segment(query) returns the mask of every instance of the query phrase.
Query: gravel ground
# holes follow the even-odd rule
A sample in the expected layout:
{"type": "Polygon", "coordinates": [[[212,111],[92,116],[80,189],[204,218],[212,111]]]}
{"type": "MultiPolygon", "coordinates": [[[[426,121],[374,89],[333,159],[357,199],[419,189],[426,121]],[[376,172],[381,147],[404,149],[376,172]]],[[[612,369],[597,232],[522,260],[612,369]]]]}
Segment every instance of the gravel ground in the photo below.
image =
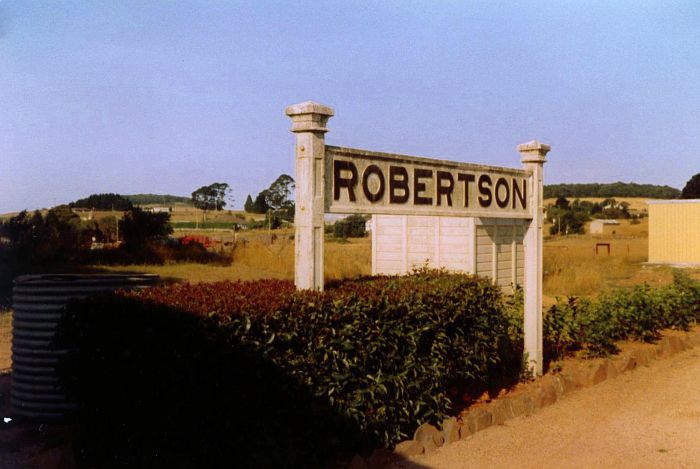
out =
{"type": "Polygon", "coordinates": [[[603,468],[700,467],[700,349],[695,348],[652,363],[595,386],[575,392],[555,404],[527,417],[517,418],[441,448],[430,454],[397,464],[394,468],[535,468],[548,467],[603,468]]]}

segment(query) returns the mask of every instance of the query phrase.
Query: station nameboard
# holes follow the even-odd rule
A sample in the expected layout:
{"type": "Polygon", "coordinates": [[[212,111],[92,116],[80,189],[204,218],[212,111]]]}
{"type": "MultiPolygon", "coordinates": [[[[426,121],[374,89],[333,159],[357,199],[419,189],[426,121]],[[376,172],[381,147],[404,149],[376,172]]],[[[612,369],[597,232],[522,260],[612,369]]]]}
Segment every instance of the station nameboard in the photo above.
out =
{"type": "Polygon", "coordinates": [[[330,146],[325,145],[325,212],[346,214],[351,213],[393,214],[400,215],[430,215],[530,219],[532,215],[529,199],[531,173],[524,170],[480,165],[330,146]]]}
{"type": "MultiPolygon", "coordinates": [[[[484,218],[517,219],[524,220],[522,237],[524,290],[523,347],[533,373],[541,376],[543,368],[542,309],[543,253],[543,168],[550,146],[534,140],[517,146],[523,169],[495,167],[352,149],[325,145],[326,124],[334,112],[332,108],[310,101],[286,107],[285,112],[292,120],[292,131],[295,135],[295,285],[299,290],[309,289],[322,290],[324,283],[324,213],[350,214],[355,213],[408,215],[417,215],[484,218]]],[[[515,223],[510,223],[513,236],[510,247],[515,256],[503,260],[512,266],[518,257],[515,223]]],[[[491,246],[492,269],[501,269],[498,246],[491,246]]],[[[434,232],[439,234],[442,225],[434,225],[434,232]]],[[[499,237],[494,227],[494,245],[499,237]]],[[[478,255],[478,241],[473,252],[478,255]]]]}

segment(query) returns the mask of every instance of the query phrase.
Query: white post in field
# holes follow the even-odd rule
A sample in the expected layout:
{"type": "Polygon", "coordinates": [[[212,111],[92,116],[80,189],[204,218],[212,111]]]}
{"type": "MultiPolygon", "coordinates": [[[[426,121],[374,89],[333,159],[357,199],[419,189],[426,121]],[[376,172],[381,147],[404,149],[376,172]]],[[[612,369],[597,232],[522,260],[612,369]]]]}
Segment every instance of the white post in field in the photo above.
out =
{"type": "Polygon", "coordinates": [[[526,233],[524,241],[525,246],[524,267],[524,350],[527,355],[529,368],[537,377],[543,374],[542,300],[543,268],[542,262],[543,248],[543,219],[544,215],[543,192],[543,165],[546,161],[546,156],[551,146],[535,141],[518,145],[517,150],[521,155],[521,161],[525,169],[532,174],[529,190],[529,202],[533,216],[526,233]]]}
{"type": "Polygon", "coordinates": [[[285,112],[292,120],[292,131],[296,136],[295,151],[296,170],[295,177],[295,284],[298,289],[306,289],[323,290],[324,275],[323,268],[324,214],[324,197],[325,193],[324,180],[325,137],[327,121],[334,113],[332,108],[309,101],[286,107],[285,112]]]}

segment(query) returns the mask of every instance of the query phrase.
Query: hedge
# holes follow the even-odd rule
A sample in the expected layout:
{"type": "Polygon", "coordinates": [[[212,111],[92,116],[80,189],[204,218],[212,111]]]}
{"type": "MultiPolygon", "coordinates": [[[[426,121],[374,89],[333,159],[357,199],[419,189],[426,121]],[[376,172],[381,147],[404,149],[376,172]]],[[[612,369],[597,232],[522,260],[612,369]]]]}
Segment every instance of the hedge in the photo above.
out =
{"type": "MultiPolygon", "coordinates": [[[[71,302],[63,319],[58,344],[74,348],[61,365],[65,387],[82,403],[79,448],[85,465],[116,467],[286,467],[329,466],[340,458],[377,447],[389,447],[406,438],[423,422],[437,423],[460,409],[462,399],[513,384],[522,377],[523,291],[505,299],[490,280],[436,271],[420,271],[408,276],[367,278],[330,284],[325,292],[296,292],[291,282],[270,280],[168,286],[71,302]]],[[[561,299],[544,313],[543,332],[546,363],[580,350],[590,357],[615,353],[618,340],[655,341],[663,327],[685,330],[700,318],[700,283],[677,271],[672,284],[654,290],[646,285],[604,293],[595,299],[570,297],[561,299]]]]}
{"type": "Polygon", "coordinates": [[[326,466],[336,458],[380,446],[388,447],[410,436],[421,422],[437,423],[455,412],[465,389],[476,393],[505,376],[517,381],[522,365],[508,334],[509,322],[499,289],[483,278],[423,270],[408,276],[368,278],[331,284],[325,292],[296,292],[290,282],[271,280],[190,285],[182,284],[71,302],[62,323],[59,343],[75,348],[62,365],[66,386],[82,404],[82,453],[90,464],[105,460],[118,461],[123,465],[172,466],[236,460],[240,467],[273,467],[326,466]]]}
{"type": "Polygon", "coordinates": [[[628,340],[651,342],[659,338],[660,331],[667,328],[681,330],[686,330],[700,319],[700,283],[678,269],[673,274],[673,282],[667,286],[652,288],[646,284],[628,288],[623,288],[604,293],[595,299],[571,297],[564,299],[557,298],[557,303],[544,313],[543,330],[545,355],[548,360],[556,360],[581,349],[589,356],[605,356],[618,351],[615,341],[628,340]]]}

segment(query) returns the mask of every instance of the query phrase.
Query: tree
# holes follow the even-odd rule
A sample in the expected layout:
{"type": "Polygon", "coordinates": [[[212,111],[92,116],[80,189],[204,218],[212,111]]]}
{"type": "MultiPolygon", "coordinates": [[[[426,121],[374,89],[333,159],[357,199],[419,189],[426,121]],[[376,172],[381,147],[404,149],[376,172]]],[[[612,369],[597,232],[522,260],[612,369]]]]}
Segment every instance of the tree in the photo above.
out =
{"type": "Polygon", "coordinates": [[[203,186],[199,188],[192,193],[192,202],[195,207],[204,211],[205,213],[210,210],[220,211],[226,206],[226,202],[225,198],[230,194],[230,189],[228,183],[214,183],[207,186],[203,186]]]}
{"type": "Polygon", "coordinates": [[[266,194],[267,190],[263,190],[265,191],[260,192],[253,203],[252,209],[252,213],[256,213],[261,214],[266,213],[270,208],[267,202],[266,194]]]}
{"type": "Polygon", "coordinates": [[[244,208],[245,212],[249,213],[253,213],[254,206],[253,201],[250,194],[249,194],[246,199],[244,206],[244,208]]]}
{"type": "Polygon", "coordinates": [[[23,262],[40,264],[51,263],[64,263],[74,260],[81,248],[89,238],[90,233],[85,228],[81,222],[80,217],[73,213],[67,205],[61,205],[52,209],[44,216],[37,210],[30,216],[24,211],[5,222],[0,223],[0,235],[8,239],[9,243],[17,258],[23,262]]]}
{"type": "Polygon", "coordinates": [[[276,211],[284,208],[290,204],[290,197],[295,187],[295,182],[293,178],[286,174],[281,174],[270,186],[266,192],[266,199],[269,207],[276,211]]]}
{"type": "Polygon", "coordinates": [[[165,237],[173,231],[169,223],[170,217],[170,213],[164,212],[154,213],[146,212],[136,206],[125,214],[124,218],[120,223],[120,228],[124,241],[126,247],[130,249],[137,249],[142,247],[145,242],[165,237]]]}
{"type": "Polygon", "coordinates": [[[560,208],[566,211],[569,207],[569,202],[566,197],[562,196],[561,196],[556,199],[555,203],[555,207],[560,208]]]}
{"type": "Polygon", "coordinates": [[[100,194],[93,194],[85,198],[74,201],[68,205],[72,208],[79,208],[103,210],[112,210],[125,211],[131,209],[132,205],[131,201],[123,196],[113,193],[102,193],[100,194]]]}
{"type": "Polygon", "coordinates": [[[265,202],[268,208],[274,211],[276,216],[289,220],[294,218],[294,203],[290,198],[295,187],[295,182],[293,178],[286,174],[282,174],[271,184],[269,188],[260,193],[264,195],[265,202]]]}
{"type": "Polygon", "coordinates": [[[350,215],[344,219],[336,222],[334,226],[334,236],[339,238],[356,237],[364,237],[366,233],[366,223],[367,219],[361,215],[350,215]]]}
{"type": "Polygon", "coordinates": [[[682,191],[680,197],[682,199],[700,199],[700,172],[691,177],[691,179],[687,182],[682,191]]]}
{"type": "Polygon", "coordinates": [[[555,220],[553,224],[550,228],[550,235],[563,234],[580,234],[584,233],[584,225],[588,218],[587,212],[583,211],[565,210],[555,209],[559,211],[554,220],[555,220]]]}

